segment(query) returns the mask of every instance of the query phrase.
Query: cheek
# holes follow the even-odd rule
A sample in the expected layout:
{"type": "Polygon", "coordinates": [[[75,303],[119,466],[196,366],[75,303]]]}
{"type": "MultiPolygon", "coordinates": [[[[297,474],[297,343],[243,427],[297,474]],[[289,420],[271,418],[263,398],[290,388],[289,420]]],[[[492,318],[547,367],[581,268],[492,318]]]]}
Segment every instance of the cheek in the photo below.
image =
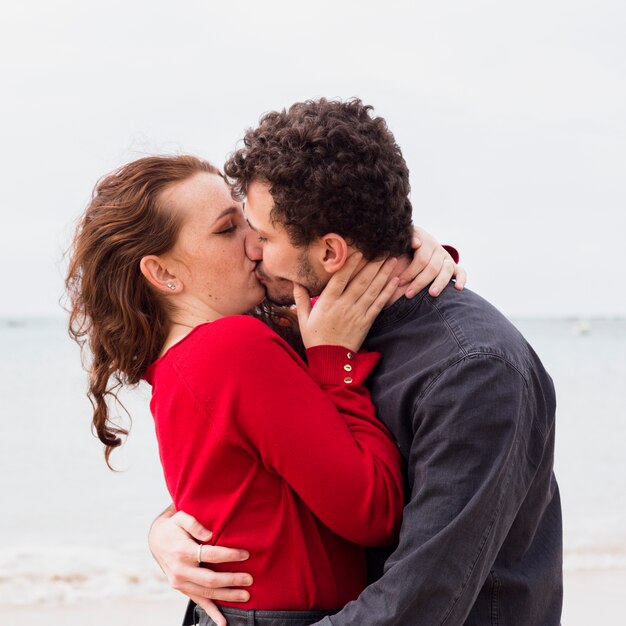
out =
{"type": "Polygon", "coordinates": [[[279,247],[270,245],[265,247],[263,259],[264,264],[271,273],[281,275],[290,267],[289,259],[289,255],[287,251],[283,251],[279,247]]]}
{"type": "Polygon", "coordinates": [[[203,288],[207,288],[211,290],[223,290],[224,286],[228,284],[229,280],[232,281],[232,277],[234,273],[234,263],[231,262],[232,256],[228,251],[219,248],[210,251],[206,250],[204,254],[197,260],[194,266],[197,270],[197,277],[203,288]]]}

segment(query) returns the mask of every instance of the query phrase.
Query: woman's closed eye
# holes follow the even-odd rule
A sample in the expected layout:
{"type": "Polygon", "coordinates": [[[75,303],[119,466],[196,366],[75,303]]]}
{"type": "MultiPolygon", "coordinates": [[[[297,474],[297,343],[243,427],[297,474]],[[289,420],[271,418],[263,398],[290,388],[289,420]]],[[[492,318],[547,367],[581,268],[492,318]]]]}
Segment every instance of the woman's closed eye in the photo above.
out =
{"type": "Polygon", "coordinates": [[[224,234],[225,235],[233,233],[237,228],[237,225],[233,223],[229,223],[229,224],[217,231],[214,233],[220,235],[224,234]]]}

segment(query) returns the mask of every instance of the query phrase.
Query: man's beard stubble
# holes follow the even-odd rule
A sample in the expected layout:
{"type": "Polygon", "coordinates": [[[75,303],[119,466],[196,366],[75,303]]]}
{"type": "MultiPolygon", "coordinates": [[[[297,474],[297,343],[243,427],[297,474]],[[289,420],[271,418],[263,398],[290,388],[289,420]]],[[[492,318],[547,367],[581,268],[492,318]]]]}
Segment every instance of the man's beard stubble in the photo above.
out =
{"type": "MultiPolygon", "coordinates": [[[[261,269],[256,268],[262,279],[262,283],[266,290],[267,299],[280,306],[290,306],[294,304],[293,289],[293,282],[287,279],[276,277],[270,277],[261,269]]],[[[303,251],[297,259],[297,268],[296,270],[298,282],[307,289],[311,297],[318,296],[325,286],[323,282],[315,272],[305,250],[303,251]]]]}

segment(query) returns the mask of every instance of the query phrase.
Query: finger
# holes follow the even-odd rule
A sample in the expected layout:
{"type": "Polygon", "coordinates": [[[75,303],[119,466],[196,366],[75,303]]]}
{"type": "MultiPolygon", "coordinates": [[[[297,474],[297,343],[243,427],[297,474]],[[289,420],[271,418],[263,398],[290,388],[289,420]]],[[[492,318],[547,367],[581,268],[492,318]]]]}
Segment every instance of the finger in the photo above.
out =
{"type": "Polygon", "coordinates": [[[250,599],[250,592],[245,589],[218,588],[216,589],[202,589],[200,594],[207,598],[215,601],[228,602],[248,602],[250,599]]]}
{"type": "Polygon", "coordinates": [[[399,278],[397,277],[390,279],[378,296],[372,303],[366,312],[364,318],[367,324],[371,324],[377,317],[394,294],[399,284],[399,278]]]}
{"type": "Polygon", "coordinates": [[[455,288],[461,292],[465,287],[467,279],[467,275],[466,271],[457,264],[456,266],[455,283],[455,288]]]}
{"type": "Polygon", "coordinates": [[[362,253],[356,252],[349,256],[342,268],[333,274],[324,289],[320,297],[333,298],[337,298],[341,295],[355,273],[359,264],[363,257],[362,253]]]}
{"type": "Polygon", "coordinates": [[[441,270],[429,288],[429,294],[434,297],[438,297],[443,290],[449,283],[454,273],[454,269],[455,265],[452,259],[445,259],[441,270]]]}
{"type": "Polygon", "coordinates": [[[371,288],[374,293],[372,298],[372,302],[386,283],[387,278],[383,278],[382,283],[376,280],[382,270],[384,274],[390,267],[385,265],[390,259],[384,258],[377,260],[368,262],[356,272],[344,289],[344,294],[350,301],[355,302],[361,297],[366,295],[371,288]]]}
{"type": "Polygon", "coordinates": [[[172,516],[172,520],[180,527],[184,529],[188,533],[197,540],[202,542],[210,540],[212,536],[212,532],[207,529],[203,526],[193,517],[183,511],[178,511],[172,516]]]}
{"type": "MultiPolygon", "coordinates": [[[[382,263],[368,285],[355,303],[355,305],[365,311],[372,305],[386,288],[389,282],[392,273],[397,263],[397,258],[393,257],[382,263]]],[[[346,291],[359,289],[359,284],[352,286],[351,284],[346,291]]],[[[358,282],[356,279],[352,282],[358,282]]],[[[360,273],[357,277],[360,278],[360,273]]]]}
{"type": "Polygon", "coordinates": [[[203,586],[188,581],[184,584],[174,588],[188,596],[197,596],[212,600],[240,602],[245,602],[249,600],[250,594],[248,590],[228,587],[223,587],[203,586]]]}
{"type": "Polygon", "coordinates": [[[217,607],[211,600],[202,597],[194,596],[190,596],[191,600],[205,611],[216,625],[217,626],[227,626],[227,622],[226,620],[217,607]]]}
{"type": "Polygon", "coordinates": [[[432,242],[434,238],[425,230],[423,228],[413,225],[412,241],[419,241],[421,245],[428,241],[432,242]]]}
{"type": "MultiPolygon", "coordinates": [[[[238,562],[243,561],[248,559],[250,555],[246,550],[209,545],[204,544],[202,548],[200,554],[203,563],[215,563],[238,562]]],[[[193,559],[197,562],[198,553],[196,548],[196,552],[193,559]]]]}
{"type": "Polygon", "coordinates": [[[413,233],[411,243],[411,249],[416,250],[420,248],[422,244],[422,242],[418,235],[416,230],[414,230],[413,233]]]}
{"type": "Polygon", "coordinates": [[[312,310],[312,306],[309,293],[303,286],[297,283],[293,283],[293,288],[294,302],[296,306],[296,312],[300,328],[304,328],[312,310]]]}
{"type": "MultiPolygon", "coordinates": [[[[420,242],[418,246],[413,245],[411,246],[415,251],[412,256],[410,264],[399,276],[401,285],[408,284],[414,281],[423,270],[432,262],[433,258],[439,251],[443,254],[443,250],[436,240],[426,231],[418,227],[414,227],[413,234],[413,238],[420,242]]],[[[420,283],[420,290],[424,288],[429,283],[420,283]]]]}
{"type": "Polygon", "coordinates": [[[440,266],[430,263],[415,278],[405,290],[405,296],[409,299],[413,297],[433,281],[439,273],[440,266]]]}
{"type": "Polygon", "coordinates": [[[195,594],[214,599],[224,599],[215,595],[220,589],[227,589],[231,591],[239,591],[236,589],[231,589],[231,587],[248,587],[254,582],[251,575],[244,572],[215,572],[212,570],[201,567],[195,567],[177,571],[176,574],[170,572],[170,583],[173,588],[187,595],[195,594]]]}
{"type": "Polygon", "coordinates": [[[404,271],[399,276],[400,280],[400,284],[409,284],[415,280],[426,267],[436,259],[436,249],[429,249],[425,246],[416,251],[410,263],[404,271]]]}

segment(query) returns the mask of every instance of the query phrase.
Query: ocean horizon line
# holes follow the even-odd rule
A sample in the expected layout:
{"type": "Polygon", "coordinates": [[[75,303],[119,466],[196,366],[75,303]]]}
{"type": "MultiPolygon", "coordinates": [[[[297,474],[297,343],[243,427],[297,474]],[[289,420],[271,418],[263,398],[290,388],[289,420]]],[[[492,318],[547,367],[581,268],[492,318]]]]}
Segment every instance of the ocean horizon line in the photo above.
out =
{"type": "MultiPolygon", "coordinates": [[[[626,314],[587,315],[573,313],[569,314],[543,314],[505,315],[514,322],[519,321],[538,321],[569,322],[576,323],[584,322],[591,323],[596,322],[613,321],[617,322],[626,321],[626,314]]],[[[4,315],[0,314],[0,327],[19,327],[46,324],[68,323],[68,316],[60,315],[4,315]]]]}

